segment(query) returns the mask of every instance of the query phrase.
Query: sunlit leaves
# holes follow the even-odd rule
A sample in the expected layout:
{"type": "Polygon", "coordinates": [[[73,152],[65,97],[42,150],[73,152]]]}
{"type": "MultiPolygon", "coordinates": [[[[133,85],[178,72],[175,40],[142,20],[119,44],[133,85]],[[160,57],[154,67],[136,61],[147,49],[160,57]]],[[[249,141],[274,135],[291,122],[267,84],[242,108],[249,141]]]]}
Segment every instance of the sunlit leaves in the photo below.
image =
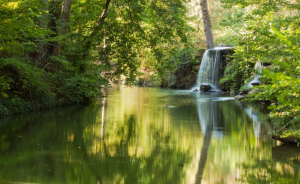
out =
{"type": "Polygon", "coordinates": [[[42,14],[48,14],[44,10],[40,8],[37,4],[41,4],[39,0],[32,1],[22,0],[14,2],[9,2],[7,1],[1,2],[0,13],[0,41],[2,45],[0,48],[0,52],[4,57],[13,55],[15,56],[23,54],[23,52],[32,52],[36,51],[37,47],[36,42],[50,32],[44,29],[37,23],[42,14]]]}
{"type": "Polygon", "coordinates": [[[237,48],[243,48],[236,50],[235,58],[234,62],[239,62],[240,69],[250,68],[250,73],[244,73],[244,79],[251,76],[251,65],[257,62],[269,62],[273,65],[264,71],[265,80],[256,94],[251,96],[250,100],[259,101],[269,101],[273,102],[271,107],[272,111],[271,116],[275,123],[276,122],[280,130],[276,132],[281,134],[286,137],[299,137],[298,133],[292,130],[299,125],[299,105],[300,99],[298,94],[300,90],[299,69],[300,61],[299,46],[300,48],[299,31],[299,22],[299,15],[293,12],[299,12],[299,2],[281,1],[263,1],[247,0],[243,1],[233,0],[225,0],[224,3],[229,7],[233,7],[240,10],[233,14],[241,16],[240,22],[231,25],[230,22],[224,21],[228,26],[237,26],[240,30],[240,35],[237,42],[237,48]]]}
{"type": "Polygon", "coordinates": [[[129,1],[121,0],[111,2],[105,15],[105,21],[99,23],[106,1],[100,0],[79,0],[73,1],[68,20],[63,18],[61,11],[63,1],[57,0],[18,0],[14,1],[4,0],[0,4],[0,51],[1,59],[12,59],[20,62],[19,64],[12,62],[9,67],[13,68],[10,73],[5,72],[6,68],[0,68],[1,90],[1,96],[5,97],[17,95],[20,104],[30,103],[33,109],[36,99],[38,104],[57,104],[76,103],[96,98],[101,88],[107,85],[109,80],[115,77],[125,76],[128,83],[133,83],[137,78],[141,64],[153,72],[170,70],[174,70],[178,63],[179,52],[188,41],[186,31],[190,29],[186,22],[186,8],[183,0],[156,0],[152,1],[138,0],[129,1]],[[13,71],[21,72],[20,65],[25,69],[24,78],[15,74],[13,82],[7,76],[13,75],[13,71]],[[150,62],[142,62],[145,57],[151,58],[150,62]],[[31,74],[28,70],[36,71],[36,75],[31,74]],[[39,82],[47,87],[38,87],[39,82]],[[169,43],[169,48],[164,46],[169,43]]]}

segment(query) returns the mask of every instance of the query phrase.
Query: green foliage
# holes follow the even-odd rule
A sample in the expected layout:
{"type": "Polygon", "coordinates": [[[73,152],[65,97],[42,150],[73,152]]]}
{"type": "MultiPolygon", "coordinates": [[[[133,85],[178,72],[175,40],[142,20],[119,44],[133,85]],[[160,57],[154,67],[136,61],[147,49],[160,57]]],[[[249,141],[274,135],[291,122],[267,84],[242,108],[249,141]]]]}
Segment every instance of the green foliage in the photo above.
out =
{"type": "Polygon", "coordinates": [[[53,93],[51,92],[49,84],[44,76],[44,71],[27,63],[20,59],[0,59],[0,72],[1,84],[3,87],[0,91],[2,95],[1,99],[3,115],[7,115],[13,113],[19,113],[25,111],[39,109],[39,105],[35,106],[33,100],[38,98],[42,105],[47,101],[51,101],[53,98],[53,93]]]}
{"type": "Polygon", "coordinates": [[[0,2],[0,41],[1,45],[0,50],[1,57],[10,57],[21,56],[25,53],[28,53],[36,51],[38,42],[38,40],[43,39],[46,34],[50,34],[49,30],[43,29],[37,22],[43,14],[48,14],[40,6],[41,0],[35,0],[31,1],[27,0],[11,1],[5,0],[0,2]]]}
{"type": "Polygon", "coordinates": [[[244,82],[247,78],[253,69],[250,69],[252,68],[248,66],[246,67],[242,67],[241,65],[242,63],[237,61],[236,58],[228,63],[225,69],[223,79],[222,77],[219,83],[220,88],[224,90],[222,91],[229,91],[232,89],[234,89],[234,91],[238,91],[244,84],[244,82]]]}
{"type": "Polygon", "coordinates": [[[259,87],[261,89],[259,93],[254,94],[250,96],[250,101],[268,101],[273,102],[269,108],[272,110],[270,116],[275,124],[275,128],[274,135],[281,135],[282,138],[293,137],[294,139],[299,141],[300,131],[299,133],[300,107],[299,105],[300,99],[298,92],[300,89],[300,79],[294,79],[290,77],[283,73],[274,73],[266,70],[265,75],[272,79],[272,84],[259,87]]]}
{"type": "Polygon", "coordinates": [[[159,86],[171,88],[175,88],[186,89],[191,87],[195,85],[198,73],[199,67],[199,61],[196,60],[193,54],[193,50],[186,48],[182,49],[175,46],[166,46],[165,48],[160,50],[156,50],[155,56],[148,55],[147,57],[141,59],[142,61],[141,72],[142,74],[139,79],[138,85],[147,86],[159,86]],[[168,54],[172,53],[171,56],[168,54]]]}
{"type": "MultiPolygon", "coordinates": [[[[62,13],[62,1],[24,0],[9,1],[5,0],[0,3],[0,76],[1,116],[16,113],[67,104],[91,101],[101,96],[100,89],[108,86],[108,81],[125,76],[127,84],[132,84],[141,73],[139,69],[144,66],[152,72],[160,71],[160,78],[166,70],[173,72],[178,64],[177,60],[179,53],[187,42],[186,31],[190,29],[186,22],[186,7],[183,0],[146,1],[142,0],[124,1],[111,1],[105,14],[103,14],[106,1],[93,0],[83,1],[73,1],[72,6],[69,13],[62,13]],[[153,58],[145,62],[141,59],[149,56],[153,58]],[[173,45],[169,48],[165,47],[166,44],[173,45]]],[[[150,76],[153,80],[159,76],[150,76]]]]}
{"type": "Polygon", "coordinates": [[[299,14],[293,12],[299,11],[298,2],[282,1],[276,1],[272,2],[245,0],[247,1],[224,0],[225,5],[235,10],[234,14],[228,15],[228,20],[223,22],[225,25],[234,27],[235,35],[238,35],[235,57],[235,61],[241,71],[243,80],[253,77],[253,66],[257,61],[264,62],[270,62],[272,65],[263,71],[264,78],[263,82],[258,91],[254,94],[249,96],[249,101],[272,101],[271,110],[272,108],[271,117],[275,125],[275,130],[274,134],[292,138],[299,141],[299,89],[300,84],[299,77],[300,71],[298,66],[300,65],[299,42],[300,31],[299,26],[299,14]]]}

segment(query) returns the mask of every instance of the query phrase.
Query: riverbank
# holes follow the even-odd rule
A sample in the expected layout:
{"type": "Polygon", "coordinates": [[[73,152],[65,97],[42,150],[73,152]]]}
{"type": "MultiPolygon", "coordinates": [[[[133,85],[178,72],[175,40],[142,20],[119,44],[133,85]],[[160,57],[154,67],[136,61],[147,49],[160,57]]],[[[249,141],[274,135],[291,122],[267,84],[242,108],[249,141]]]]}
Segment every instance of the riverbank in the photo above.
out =
{"type": "Polygon", "coordinates": [[[297,94],[293,94],[289,93],[288,96],[290,97],[286,97],[285,92],[277,89],[268,84],[264,84],[253,88],[248,88],[241,91],[240,94],[236,96],[236,99],[241,100],[247,102],[262,103],[267,104],[269,111],[269,116],[268,114],[270,120],[273,124],[273,128],[272,135],[273,139],[279,140],[285,143],[290,143],[297,144],[299,147],[300,141],[300,129],[299,120],[300,116],[299,109],[298,105],[294,103],[297,102],[297,94]],[[283,101],[284,98],[287,101],[283,101]]]}
{"type": "Polygon", "coordinates": [[[56,108],[60,107],[73,106],[73,105],[86,104],[93,103],[91,102],[95,100],[83,101],[73,102],[64,100],[64,102],[62,103],[58,101],[54,101],[53,103],[48,104],[38,104],[36,100],[31,101],[27,101],[19,99],[18,100],[12,99],[4,99],[0,100],[0,118],[9,117],[21,114],[24,114],[32,112],[36,112],[44,110],[56,108]]]}
{"type": "Polygon", "coordinates": [[[89,102],[98,97],[101,96],[101,89],[106,86],[108,86],[108,79],[98,71],[99,65],[92,63],[85,67],[85,71],[81,71],[78,67],[65,66],[64,69],[62,66],[58,67],[52,65],[42,68],[34,65],[34,61],[29,59],[24,62],[25,58],[3,59],[0,59],[0,117],[5,116],[9,116],[26,112],[37,111],[41,109],[46,109],[59,106],[89,102]]]}

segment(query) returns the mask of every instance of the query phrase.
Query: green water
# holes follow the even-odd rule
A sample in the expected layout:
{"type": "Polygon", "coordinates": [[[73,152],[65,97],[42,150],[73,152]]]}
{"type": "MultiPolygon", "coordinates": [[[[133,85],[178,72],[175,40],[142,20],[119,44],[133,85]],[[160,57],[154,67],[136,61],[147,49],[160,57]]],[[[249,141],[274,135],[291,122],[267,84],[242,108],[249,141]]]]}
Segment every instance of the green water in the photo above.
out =
{"type": "Polygon", "coordinates": [[[107,97],[96,103],[84,106],[74,106],[43,111],[33,114],[0,119],[0,183],[81,183],[85,184],[120,183],[134,184],[139,183],[159,184],[192,183],[300,183],[300,149],[286,145],[282,145],[271,139],[271,125],[266,119],[265,107],[256,105],[242,104],[231,97],[211,93],[203,94],[181,90],[172,90],[153,88],[130,88],[116,85],[110,89],[107,97]]]}

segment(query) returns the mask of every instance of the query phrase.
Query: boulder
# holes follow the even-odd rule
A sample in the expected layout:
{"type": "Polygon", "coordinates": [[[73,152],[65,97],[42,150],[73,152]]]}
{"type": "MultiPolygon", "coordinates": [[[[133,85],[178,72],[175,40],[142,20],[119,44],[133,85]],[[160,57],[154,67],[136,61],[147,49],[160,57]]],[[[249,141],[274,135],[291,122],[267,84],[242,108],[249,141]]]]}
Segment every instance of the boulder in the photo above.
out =
{"type": "Polygon", "coordinates": [[[202,92],[206,92],[210,90],[211,88],[212,87],[208,84],[201,84],[200,87],[200,91],[202,92]]]}
{"type": "Polygon", "coordinates": [[[262,67],[263,66],[268,66],[273,64],[270,62],[261,62],[262,67]]]}
{"type": "Polygon", "coordinates": [[[246,97],[243,95],[238,95],[236,96],[235,97],[236,100],[240,100],[246,97]]]}
{"type": "Polygon", "coordinates": [[[244,88],[246,89],[242,89],[239,94],[240,95],[247,95],[251,90],[251,88],[244,88]]]}
{"type": "Polygon", "coordinates": [[[261,90],[259,88],[255,88],[253,89],[248,93],[249,95],[254,94],[259,92],[261,90]]]}
{"type": "Polygon", "coordinates": [[[252,82],[251,84],[252,86],[256,86],[260,85],[260,82],[252,82]]]}

